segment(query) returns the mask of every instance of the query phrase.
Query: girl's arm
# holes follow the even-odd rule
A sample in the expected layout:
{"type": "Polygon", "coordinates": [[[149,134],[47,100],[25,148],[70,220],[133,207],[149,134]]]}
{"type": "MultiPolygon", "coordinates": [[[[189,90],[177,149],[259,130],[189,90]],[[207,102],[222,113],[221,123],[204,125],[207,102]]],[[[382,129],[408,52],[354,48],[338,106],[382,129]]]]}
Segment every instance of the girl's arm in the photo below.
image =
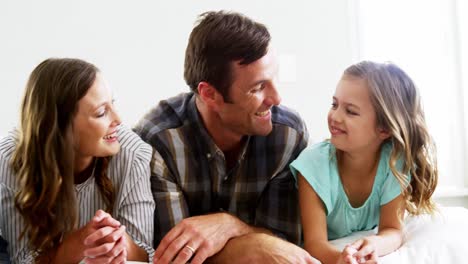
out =
{"type": "Polygon", "coordinates": [[[315,257],[325,264],[329,263],[334,264],[338,262],[342,254],[341,252],[328,242],[326,216],[324,204],[315,191],[303,177],[302,174],[298,173],[299,200],[301,212],[301,218],[304,236],[304,248],[314,257],[315,257]]]}
{"type": "Polygon", "coordinates": [[[402,229],[403,225],[402,221],[404,213],[404,201],[401,195],[390,202],[382,206],[380,212],[379,231],[377,235],[366,237],[357,241],[352,244],[352,246],[359,250],[353,255],[358,259],[374,254],[377,256],[384,256],[394,251],[400,247],[403,241],[402,229]]]}

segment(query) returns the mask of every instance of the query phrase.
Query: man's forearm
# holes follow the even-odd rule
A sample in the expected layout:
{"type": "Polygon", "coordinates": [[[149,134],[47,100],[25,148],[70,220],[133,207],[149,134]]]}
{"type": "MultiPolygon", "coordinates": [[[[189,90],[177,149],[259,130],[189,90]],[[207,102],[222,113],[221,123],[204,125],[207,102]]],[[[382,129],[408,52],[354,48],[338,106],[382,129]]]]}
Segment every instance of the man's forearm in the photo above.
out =
{"type": "Polygon", "coordinates": [[[256,234],[263,234],[274,235],[271,231],[265,228],[258,227],[252,226],[244,222],[235,216],[227,213],[221,213],[226,219],[234,228],[232,234],[230,234],[231,237],[226,244],[223,249],[213,256],[207,259],[205,263],[233,263],[233,260],[238,263],[248,263],[253,262],[244,258],[249,257],[254,257],[252,256],[247,256],[250,254],[245,254],[245,246],[249,244],[253,240],[257,239],[256,234]],[[239,259],[240,256],[243,259],[239,259]]]}
{"type": "Polygon", "coordinates": [[[269,230],[265,228],[252,226],[244,222],[235,216],[227,213],[223,213],[229,220],[227,221],[231,221],[232,225],[236,227],[232,235],[232,238],[254,233],[261,233],[268,234],[272,235],[273,233],[269,230]]]}
{"type": "Polygon", "coordinates": [[[303,249],[287,241],[277,237],[271,234],[263,233],[263,231],[269,231],[264,229],[259,229],[260,233],[252,233],[234,238],[233,238],[227,242],[224,248],[215,255],[208,259],[206,263],[260,263],[269,263],[273,264],[286,263],[320,263],[314,259],[303,249]]]}
{"type": "Polygon", "coordinates": [[[213,256],[207,259],[205,263],[212,264],[219,263],[221,264],[226,263],[253,263],[257,262],[258,255],[252,254],[248,251],[252,246],[260,244],[257,242],[262,238],[260,237],[270,233],[267,229],[251,227],[253,228],[251,229],[259,232],[254,232],[244,235],[232,238],[226,244],[223,249],[213,256]]]}

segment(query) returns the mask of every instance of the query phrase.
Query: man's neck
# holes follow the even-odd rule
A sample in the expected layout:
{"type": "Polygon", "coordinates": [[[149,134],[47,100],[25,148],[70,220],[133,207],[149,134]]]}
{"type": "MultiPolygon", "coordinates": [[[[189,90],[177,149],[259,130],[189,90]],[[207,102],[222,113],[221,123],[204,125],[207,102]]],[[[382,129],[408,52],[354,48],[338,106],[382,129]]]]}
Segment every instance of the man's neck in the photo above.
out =
{"type": "Polygon", "coordinates": [[[223,126],[217,114],[209,110],[197,97],[196,102],[196,106],[199,112],[204,126],[218,148],[225,153],[237,150],[239,150],[242,145],[243,140],[242,140],[244,136],[238,134],[227,128],[223,126]]]}

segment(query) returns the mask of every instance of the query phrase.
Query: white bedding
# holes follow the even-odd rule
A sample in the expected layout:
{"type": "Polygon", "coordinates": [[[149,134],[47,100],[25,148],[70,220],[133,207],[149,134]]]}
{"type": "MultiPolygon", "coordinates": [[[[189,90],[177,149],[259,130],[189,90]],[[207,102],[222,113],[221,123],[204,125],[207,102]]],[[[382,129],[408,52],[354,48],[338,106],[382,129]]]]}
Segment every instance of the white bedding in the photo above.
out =
{"type": "MultiPolygon", "coordinates": [[[[468,263],[468,209],[460,207],[440,207],[439,212],[432,216],[426,215],[415,217],[405,217],[404,240],[403,245],[396,251],[390,254],[380,258],[380,263],[387,264],[421,264],[442,263],[459,264],[468,263]]],[[[345,245],[365,236],[376,232],[376,230],[355,233],[347,237],[331,241],[337,248],[342,249],[345,245]]]]}

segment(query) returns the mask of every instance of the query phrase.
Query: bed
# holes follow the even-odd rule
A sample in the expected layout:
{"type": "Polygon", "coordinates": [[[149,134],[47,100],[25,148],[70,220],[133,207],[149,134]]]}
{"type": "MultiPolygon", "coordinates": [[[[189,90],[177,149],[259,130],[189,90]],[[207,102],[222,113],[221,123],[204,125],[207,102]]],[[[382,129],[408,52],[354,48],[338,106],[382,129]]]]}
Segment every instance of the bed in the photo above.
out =
{"type": "MultiPolygon", "coordinates": [[[[425,215],[414,217],[406,217],[404,221],[405,222],[404,235],[404,243],[399,249],[385,256],[381,257],[379,263],[386,264],[421,264],[442,263],[457,264],[468,263],[468,209],[461,207],[439,207],[438,212],[434,216],[425,215]]],[[[357,232],[347,237],[331,241],[332,244],[341,250],[346,245],[364,236],[376,233],[376,230],[357,232]]]]}

